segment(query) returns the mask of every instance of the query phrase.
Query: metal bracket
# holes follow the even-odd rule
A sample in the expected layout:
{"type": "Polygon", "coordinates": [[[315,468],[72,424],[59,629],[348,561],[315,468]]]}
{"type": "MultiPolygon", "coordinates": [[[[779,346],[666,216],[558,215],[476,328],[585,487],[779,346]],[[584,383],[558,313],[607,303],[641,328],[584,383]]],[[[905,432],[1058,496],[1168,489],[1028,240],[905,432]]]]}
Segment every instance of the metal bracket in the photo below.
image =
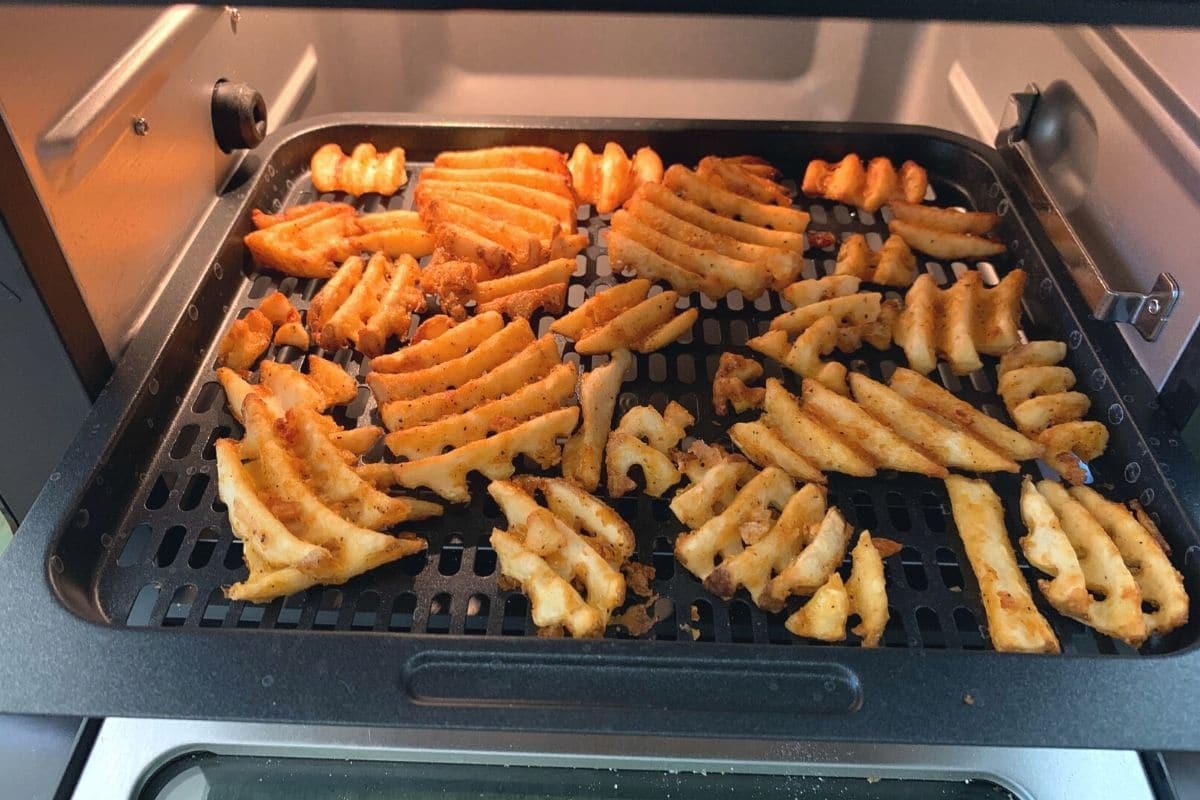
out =
{"type": "Polygon", "coordinates": [[[1055,199],[1028,143],[1030,130],[1034,122],[1041,93],[1036,85],[1029,84],[1024,91],[1010,95],[1001,119],[996,146],[1012,167],[1020,186],[1029,200],[1097,321],[1130,323],[1146,341],[1153,341],[1159,336],[1180,295],[1179,284],[1171,274],[1160,271],[1151,290],[1145,293],[1117,290],[1112,287],[1097,262],[1087,250],[1059,204],[1055,199]]]}

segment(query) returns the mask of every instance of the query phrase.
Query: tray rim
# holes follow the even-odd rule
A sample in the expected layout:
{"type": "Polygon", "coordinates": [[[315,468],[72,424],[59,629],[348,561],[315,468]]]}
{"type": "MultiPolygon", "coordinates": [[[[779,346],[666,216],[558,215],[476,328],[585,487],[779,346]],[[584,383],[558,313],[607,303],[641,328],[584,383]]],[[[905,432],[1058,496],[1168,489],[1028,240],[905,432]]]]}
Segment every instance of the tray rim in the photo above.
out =
{"type": "MultiPolygon", "coordinates": [[[[953,132],[922,126],[763,121],[481,116],[432,118],[418,114],[354,113],[308,119],[271,133],[266,147],[247,157],[260,163],[237,187],[220,196],[183,254],[176,270],[30,513],[0,565],[0,617],[8,623],[10,645],[0,650],[0,670],[16,679],[0,683],[0,711],[55,714],[154,716],[379,725],[513,728],[568,731],[582,729],[698,735],[714,729],[785,738],[800,735],[848,740],[1185,749],[1200,749],[1200,733],[1188,727],[1187,699],[1200,697],[1200,642],[1167,654],[1125,658],[1078,655],[1067,658],[972,651],[833,648],[752,648],[736,644],[604,640],[585,642],[352,632],[203,629],[140,629],[112,626],[74,614],[56,587],[52,548],[73,520],[82,495],[131,422],[128,399],[142,390],[160,357],[165,338],[157,333],[180,324],[227,228],[236,222],[281,147],[299,137],[344,126],[606,131],[726,130],[923,136],[970,151],[991,169],[1011,203],[1024,202],[997,151],[953,132]],[[846,665],[867,694],[864,709],[845,715],[743,713],[736,711],[690,710],[652,726],[627,714],[584,702],[551,706],[537,703],[533,686],[518,708],[492,708],[470,703],[431,703],[396,693],[401,714],[384,713],[386,705],[338,704],[332,694],[310,691],[328,670],[337,675],[349,693],[370,692],[377,673],[363,674],[355,665],[376,656],[394,664],[401,684],[408,666],[431,656],[473,661],[485,654],[499,664],[601,658],[644,668],[650,681],[670,680],[662,661],[678,666],[779,664],[846,665]],[[234,647],[207,647],[195,636],[243,636],[234,647]],[[174,663],[206,677],[193,682],[162,666],[174,663]],[[1098,705],[1089,688],[1107,685],[1111,702],[1098,705]],[[918,682],[926,688],[906,699],[894,690],[918,682]],[[48,645],[61,638],[75,646],[69,654],[48,645]],[[92,435],[93,426],[108,422],[107,435],[92,435]],[[262,673],[270,664],[279,664],[286,674],[262,673]],[[244,667],[242,674],[230,674],[230,663],[244,667]]],[[[1045,261],[1057,260],[1027,207],[1016,209],[1018,220],[1045,261]]],[[[1176,492],[1184,516],[1193,519],[1176,492]]]]}

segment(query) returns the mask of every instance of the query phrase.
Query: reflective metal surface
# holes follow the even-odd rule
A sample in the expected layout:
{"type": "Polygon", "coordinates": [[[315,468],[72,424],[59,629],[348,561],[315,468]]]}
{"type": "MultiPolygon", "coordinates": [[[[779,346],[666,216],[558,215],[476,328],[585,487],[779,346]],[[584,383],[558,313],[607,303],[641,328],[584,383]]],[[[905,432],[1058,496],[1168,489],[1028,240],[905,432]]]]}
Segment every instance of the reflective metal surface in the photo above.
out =
{"type": "Polygon", "coordinates": [[[160,766],[181,755],[201,751],[223,754],[408,762],[698,772],[961,780],[988,779],[1025,800],[1074,800],[1078,798],[1120,797],[1124,800],[1154,800],[1137,753],[1120,751],[916,746],[773,741],[746,739],[683,739],[660,737],[569,736],[524,732],[487,733],[420,729],[382,729],[112,718],[104,722],[74,794],[75,800],[116,800],[133,797],[160,766]]]}

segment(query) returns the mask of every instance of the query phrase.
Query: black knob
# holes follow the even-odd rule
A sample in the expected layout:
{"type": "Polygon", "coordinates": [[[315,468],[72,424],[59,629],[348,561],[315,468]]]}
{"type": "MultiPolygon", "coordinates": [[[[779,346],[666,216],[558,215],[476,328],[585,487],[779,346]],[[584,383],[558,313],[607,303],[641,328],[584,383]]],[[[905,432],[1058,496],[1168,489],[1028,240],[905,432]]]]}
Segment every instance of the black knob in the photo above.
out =
{"type": "Polygon", "coordinates": [[[248,84],[221,79],[214,86],[212,97],[212,123],[216,141],[221,150],[227,153],[237,149],[248,149],[256,147],[265,138],[267,125],[267,111],[265,102],[261,94],[248,84]]]}

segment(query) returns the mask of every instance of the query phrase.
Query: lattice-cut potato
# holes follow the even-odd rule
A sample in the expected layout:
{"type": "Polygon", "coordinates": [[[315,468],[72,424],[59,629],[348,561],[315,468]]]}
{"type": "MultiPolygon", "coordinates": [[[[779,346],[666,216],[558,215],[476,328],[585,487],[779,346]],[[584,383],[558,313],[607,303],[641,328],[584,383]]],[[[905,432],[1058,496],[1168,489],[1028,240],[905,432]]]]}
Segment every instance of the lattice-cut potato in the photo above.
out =
{"type": "Polygon", "coordinates": [[[1026,557],[1033,566],[1051,576],[1051,580],[1039,579],[1037,583],[1040,590],[1054,608],[1077,619],[1085,615],[1091,602],[1081,565],[1071,541],[1063,530],[1057,514],[1037,488],[1030,477],[1023,478],[1020,500],[1021,515],[1028,533],[1019,539],[1019,543],[1026,557]]]}
{"type": "Polygon", "coordinates": [[[636,484],[627,474],[634,465],[641,466],[647,495],[658,497],[680,480],[680,474],[672,462],[670,452],[682,439],[686,433],[686,428],[694,423],[694,418],[678,403],[671,401],[662,414],[651,406],[637,406],[627,411],[608,439],[605,450],[605,463],[609,496],[619,497],[636,488],[636,484]]]}
{"type": "Polygon", "coordinates": [[[1125,505],[1105,499],[1091,487],[1076,486],[1070,489],[1071,496],[1080,503],[1104,529],[1117,547],[1139,588],[1144,606],[1150,607],[1143,613],[1147,635],[1164,634],[1187,623],[1189,600],[1181,575],[1171,564],[1164,549],[1165,545],[1150,519],[1145,516],[1138,518],[1125,505]]]}
{"type": "Polygon", "coordinates": [[[998,497],[985,480],[952,475],[945,479],[956,528],[965,548],[972,569],[979,584],[991,641],[998,651],[1059,653],[1059,643],[1051,627],[1035,606],[1031,593],[1018,565],[1004,522],[1003,508],[998,497]]]}
{"type": "Polygon", "coordinates": [[[627,201],[634,191],[645,183],[661,183],[664,170],[661,159],[655,151],[648,147],[639,148],[631,159],[619,144],[611,141],[606,143],[601,153],[594,153],[586,143],[578,143],[568,160],[567,165],[572,177],[572,184],[580,203],[591,203],[599,214],[611,213],[627,201]]]}
{"type": "Polygon", "coordinates": [[[749,460],[759,467],[776,466],[797,480],[816,483],[824,483],[826,479],[823,473],[810,461],[793,449],[784,439],[785,433],[780,429],[772,427],[770,418],[763,418],[757,421],[737,423],[730,427],[729,434],[732,442],[749,460]]]}
{"type": "Polygon", "coordinates": [[[636,279],[599,292],[576,309],[552,323],[550,330],[576,342],[574,348],[580,355],[591,355],[624,349],[647,353],[664,347],[687,333],[698,317],[698,310],[692,307],[676,314],[679,295],[671,290],[649,297],[650,283],[647,279],[636,279]]]}
{"type": "Polygon", "coordinates": [[[938,259],[947,260],[976,260],[996,256],[1005,252],[1006,248],[1002,242],[976,234],[945,230],[923,226],[896,217],[888,225],[890,233],[903,239],[909,247],[938,259]]]}
{"type": "Polygon", "coordinates": [[[819,197],[854,206],[873,213],[887,203],[897,200],[919,203],[924,199],[928,185],[927,172],[913,161],[905,161],[898,171],[889,159],[881,157],[872,158],[868,165],[864,165],[859,155],[851,153],[835,164],[818,159],[811,161],[806,169],[801,188],[805,195],[819,197]]]}
{"type": "Polygon", "coordinates": [[[272,325],[267,316],[257,309],[252,309],[245,317],[234,321],[218,346],[217,365],[239,372],[247,372],[271,344],[273,331],[272,325]]]}
{"type": "Polygon", "coordinates": [[[752,359],[732,353],[727,352],[721,354],[713,381],[712,396],[715,413],[722,416],[728,413],[731,405],[735,413],[740,413],[749,409],[761,407],[766,390],[761,387],[750,387],[748,384],[759,379],[763,373],[762,366],[752,359]]]}
{"type": "Polygon", "coordinates": [[[493,530],[491,541],[497,553],[501,574],[520,583],[523,592],[530,598],[534,623],[540,627],[562,626],[574,637],[601,636],[614,610],[624,602],[626,585],[619,566],[633,553],[633,533],[614,511],[564,480],[523,478],[515,481],[493,480],[487,489],[508,519],[508,531],[493,530]],[[543,492],[550,508],[539,506],[533,495],[543,492]]]}
{"type": "Polygon", "coordinates": [[[1125,563],[1119,550],[1100,523],[1061,484],[1044,480],[1037,484],[1037,489],[1053,510],[1076,553],[1089,591],[1092,595],[1085,614],[1077,618],[1101,632],[1137,647],[1144,641],[1148,632],[1142,609],[1142,595],[1137,583],[1125,563]]]}
{"type": "Polygon", "coordinates": [[[862,647],[873,648],[879,646],[889,617],[883,562],[885,553],[881,551],[882,540],[874,541],[868,531],[863,531],[851,553],[852,564],[850,576],[846,583],[852,613],[859,615],[860,623],[851,630],[861,638],[862,647]]]}
{"type": "Polygon", "coordinates": [[[285,295],[277,291],[272,291],[263,298],[258,310],[267,317],[275,331],[273,338],[274,343],[279,346],[293,346],[306,351],[311,342],[307,331],[302,324],[300,312],[295,308],[285,295]]]}
{"type": "Polygon", "coordinates": [[[310,163],[313,186],[320,192],[345,192],[357,196],[372,193],[388,196],[395,194],[407,181],[404,149],[397,147],[380,154],[371,143],[361,143],[355,146],[349,156],[335,142],[321,146],[313,155],[310,163]]]}
{"type": "Polygon", "coordinates": [[[834,316],[824,316],[805,328],[791,343],[785,330],[772,330],[749,340],[747,344],[751,349],[777,361],[793,372],[805,378],[812,378],[839,394],[848,395],[849,389],[846,382],[847,368],[838,362],[823,362],[820,357],[829,355],[839,343],[839,324],[834,316]]]}
{"type": "Polygon", "coordinates": [[[849,354],[860,350],[864,341],[880,351],[889,349],[893,343],[895,327],[901,311],[900,300],[888,298],[882,301],[878,319],[859,325],[839,326],[838,331],[838,348],[841,352],[849,354]]]}
{"type": "Polygon", "coordinates": [[[783,471],[769,466],[745,484],[725,510],[707,521],[700,527],[677,537],[674,550],[678,561],[694,575],[702,580],[707,579],[717,566],[717,558],[730,559],[743,551],[745,535],[757,539],[769,531],[773,523],[772,511],[781,512],[795,491],[794,483],[783,471]]]}
{"type": "Polygon", "coordinates": [[[406,336],[414,314],[426,309],[425,297],[418,284],[420,268],[411,256],[403,255],[393,261],[381,253],[375,253],[365,265],[359,256],[351,256],[313,299],[308,314],[308,323],[315,339],[322,348],[329,350],[351,345],[371,356],[380,355],[389,338],[406,336]]]}
{"type": "Polygon", "coordinates": [[[916,258],[900,236],[890,236],[878,251],[872,251],[863,234],[853,234],[844,241],[839,249],[833,275],[843,275],[856,277],[864,281],[887,286],[906,287],[912,284],[917,275],[916,258]]]}
{"type": "MultiPolygon", "coordinates": [[[[879,319],[881,313],[882,295],[877,292],[862,292],[853,294],[841,295],[799,306],[776,317],[770,323],[770,330],[786,332],[789,336],[798,335],[823,318],[832,317],[839,327],[849,327],[866,325],[879,319]]],[[[800,292],[791,292],[795,297],[800,292]]]]}
{"type": "Polygon", "coordinates": [[[426,338],[420,342],[403,347],[393,352],[371,358],[371,372],[388,373],[408,372],[427,368],[461,357],[477,347],[489,337],[499,332],[505,325],[501,314],[494,312],[484,312],[452,326],[426,338]]]}
{"type": "MultiPolygon", "coordinates": [[[[651,205],[700,229],[746,244],[800,253],[807,249],[805,234],[808,216],[805,212],[773,210],[769,207],[755,204],[731,192],[720,192],[720,201],[709,204],[703,199],[707,191],[717,188],[694,174],[676,171],[671,179],[679,185],[686,183],[697,191],[695,198],[688,198],[686,189],[680,193],[664,185],[649,184],[639,190],[626,207],[633,213],[641,205],[651,205]],[[792,226],[776,227],[773,223],[764,224],[742,219],[739,209],[752,212],[759,211],[763,214],[786,217],[792,226]],[[719,206],[725,210],[714,210],[719,206]]],[[[747,250],[746,254],[762,251],[747,250]]]]}
{"type": "Polygon", "coordinates": [[[846,628],[850,612],[850,602],[848,593],[840,575],[835,571],[829,577],[825,584],[820,587],[804,605],[785,620],[785,626],[789,632],[798,637],[829,642],[838,642],[846,640],[846,628]]]}
{"type": "Polygon", "coordinates": [[[759,605],[769,611],[780,611],[790,595],[810,595],[826,582],[829,576],[843,561],[853,530],[837,508],[822,509],[823,517],[806,533],[803,549],[779,570],[777,575],[768,582],[762,595],[758,600],[759,605]]]}
{"type": "Polygon", "coordinates": [[[733,500],[741,486],[755,474],[753,467],[743,458],[727,453],[723,448],[695,440],[686,452],[675,451],[675,463],[680,472],[688,478],[690,484],[676,493],[670,504],[670,508],[678,520],[690,529],[698,528],[714,516],[724,511],[733,500]]]}
{"type": "Polygon", "coordinates": [[[614,352],[610,361],[604,365],[586,372],[581,379],[579,392],[582,421],[579,429],[563,446],[563,474],[565,478],[576,483],[587,491],[595,491],[599,484],[606,445],[608,440],[618,396],[625,374],[633,363],[630,352],[622,349],[614,352]]]}

